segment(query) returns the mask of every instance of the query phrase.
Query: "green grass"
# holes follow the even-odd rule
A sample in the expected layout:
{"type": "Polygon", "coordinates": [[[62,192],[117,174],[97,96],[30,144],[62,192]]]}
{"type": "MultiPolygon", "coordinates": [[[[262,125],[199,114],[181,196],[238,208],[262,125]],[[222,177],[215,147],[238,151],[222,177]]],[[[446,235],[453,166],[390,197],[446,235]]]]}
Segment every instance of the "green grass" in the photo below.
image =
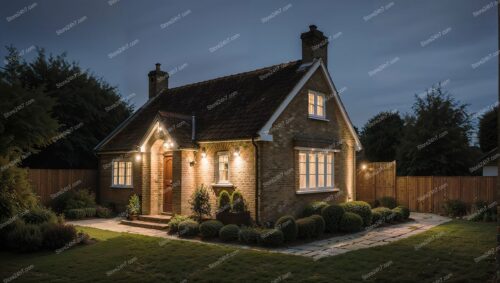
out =
{"type": "Polygon", "coordinates": [[[451,273],[452,275],[446,282],[485,282],[493,276],[494,258],[490,256],[476,264],[473,260],[495,247],[495,223],[478,223],[455,220],[418,235],[384,246],[356,251],[315,261],[309,258],[241,249],[223,246],[172,240],[122,233],[111,232],[88,228],[80,228],[100,241],[91,245],[73,247],[59,254],[51,253],[22,254],[0,253],[0,280],[7,278],[23,268],[34,265],[32,269],[11,282],[180,282],[185,279],[189,282],[270,282],[281,276],[287,277],[283,282],[360,282],[363,275],[392,260],[392,264],[373,275],[365,282],[432,282],[451,273]],[[417,251],[414,247],[424,242],[429,243],[417,251]],[[105,273],[115,269],[119,269],[108,277],[105,273]],[[445,233],[429,242],[433,235],[445,233]]]}

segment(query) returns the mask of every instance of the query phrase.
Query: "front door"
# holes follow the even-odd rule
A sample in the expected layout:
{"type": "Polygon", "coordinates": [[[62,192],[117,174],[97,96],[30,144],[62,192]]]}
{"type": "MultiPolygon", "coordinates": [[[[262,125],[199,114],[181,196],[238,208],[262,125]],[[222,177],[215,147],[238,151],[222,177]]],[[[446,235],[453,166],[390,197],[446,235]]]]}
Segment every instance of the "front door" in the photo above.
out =
{"type": "Polygon", "coordinates": [[[164,175],[163,182],[164,189],[163,204],[163,211],[171,213],[172,211],[172,156],[165,156],[164,159],[164,166],[163,177],[164,175]]]}

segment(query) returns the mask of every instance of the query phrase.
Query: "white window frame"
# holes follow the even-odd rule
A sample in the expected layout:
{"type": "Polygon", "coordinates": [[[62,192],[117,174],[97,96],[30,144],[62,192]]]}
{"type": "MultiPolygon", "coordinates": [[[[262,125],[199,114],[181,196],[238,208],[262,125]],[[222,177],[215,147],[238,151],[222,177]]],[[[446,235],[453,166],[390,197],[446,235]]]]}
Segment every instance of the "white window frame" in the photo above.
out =
{"type": "Polygon", "coordinates": [[[298,147],[294,148],[298,151],[298,166],[299,182],[297,190],[296,189],[297,194],[301,194],[323,192],[334,192],[340,190],[335,188],[335,152],[338,152],[338,150],[328,150],[312,148],[307,148],[298,147]],[[310,166],[311,162],[310,158],[310,154],[314,154],[314,162],[315,166],[314,183],[317,184],[313,187],[310,187],[310,166]],[[305,174],[300,171],[300,154],[305,154],[306,159],[305,168],[305,174]],[[323,153],[323,169],[322,167],[323,174],[319,174],[318,161],[318,153],[323,153]],[[330,166],[331,172],[330,176],[331,178],[331,182],[330,186],[327,185],[328,175],[328,155],[331,155],[332,160],[330,166]],[[305,175],[306,180],[305,183],[305,187],[301,187],[300,180],[301,175],[305,175]],[[323,175],[323,186],[321,187],[318,186],[319,182],[319,175],[323,175]]]}
{"type": "Polygon", "coordinates": [[[133,163],[131,160],[123,159],[114,159],[112,160],[111,173],[111,187],[116,188],[133,188],[133,163]],[[115,166],[118,165],[117,173],[118,171],[119,173],[119,167],[120,163],[124,163],[124,173],[125,171],[124,180],[125,182],[122,184],[119,183],[120,177],[118,174],[117,178],[118,183],[114,183],[115,177],[115,166]],[[130,184],[127,183],[127,164],[130,163],[130,184]]]}
{"type": "Polygon", "coordinates": [[[229,151],[219,151],[218,153],[217,151],[215,162],[215,180],[216,185],[231,185],[230,178],[230,156],[229,151]],[[219,157],[221,156],[223,155],[227,156],[228,163],[227,176],[227,180],[220,180],[220,174],[219,165],[220,167],[219,161],[219,157]]]}
{"type": "Polygon", "coordinates": [[[307,101],[307,105],[308,117],[312,119],[323,120],[328,121],[326,118],[326,95],[317,91],[309,90],[308,92],[307,101]],[[323,115],[318,115],[318,97],[322,97],[323,105],[323,115]],[[310,103],[309,102],[309,98],[312,94],[314,96],[313,109],[313,113],[309,113],[309,107],[310,103]]]}

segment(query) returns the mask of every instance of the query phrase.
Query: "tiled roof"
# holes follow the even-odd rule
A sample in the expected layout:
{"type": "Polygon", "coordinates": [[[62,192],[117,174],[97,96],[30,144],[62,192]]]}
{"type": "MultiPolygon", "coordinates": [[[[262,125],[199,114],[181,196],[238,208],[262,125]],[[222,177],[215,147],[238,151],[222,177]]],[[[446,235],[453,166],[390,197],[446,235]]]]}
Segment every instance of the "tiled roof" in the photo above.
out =
{"type": "MultiPolygon", "coordinates": [[[[124,125],[113,133],[98,146],[97,151],[109,151],[136,150],[154,119],[159,116],[165,118],[160,113],[177,113],[186,117],[196,116],[196,141],[209,141],[243,139],[255,137],[257,133],[270,118],[282,102],[309,69],[302,67],[300,60],[256,70],[183,86],[166,90],[140,108],[124,125]]],[[[182,123],[184,127],[179,127],[171,133],[174,138],[181,146],[188,147],[191,142],[191,119],[172,118],[164,120],[167,128],[175,127],[176,123],[182,123]]]]}

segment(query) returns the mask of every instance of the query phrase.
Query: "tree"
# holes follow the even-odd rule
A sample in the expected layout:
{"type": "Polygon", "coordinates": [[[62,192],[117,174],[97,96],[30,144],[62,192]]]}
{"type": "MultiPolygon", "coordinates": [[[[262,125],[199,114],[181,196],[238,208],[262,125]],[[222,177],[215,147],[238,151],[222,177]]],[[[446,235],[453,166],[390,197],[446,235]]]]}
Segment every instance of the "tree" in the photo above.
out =
{"type": "MultiPolygon", "coordinates": [[[[48,145],[39,148],[39,153],[32,155],[23,162],[23,166],[34,168],[96,168],[96,158],[92,150],[98,143],[131,114],[132,109],[127,101],[123,101],[114,87],[109,86],[106,82],[83,70],[74,62],[68,62],[65,54],[46,57],[44,49],[38,49],[36,58],[31,62],[17,62],[19,71],[19,78],[24,89],[29,92],[34,91],[42,92],[55,102],[51,114],[59,123],[57,134],[50,140],[48,145]]],[[[7,63],[12,59],[7,57],[7,63]]]]}
{"type": "Polygon", "coordinates": [[[440,85],[428,91],[424,98],[416,96],[416,101],[413,106],[413,113],[405,117],[404,135],[397,153],[398,169],[399,173],[403,175],[470,175],[469,168],[475,160],[472,156],[472,150],[469,145],[471,126],[470,116],[466,113],[466,105],[457,103],[449,94],[444,93],[440,85]]]}
{"type": "Polygon", "coordinates": [[[199,221],[201,221],[204,215],[210,216],[211,212],[211,208],[209,192],[208,191],[203,184],[201,186],[196,189],[193,193],[189,202],[190,205],[192,210],[196,215],[199,221]]]}
{"type": "Polygon", "coordinates": [[[479,139],[479,144],[482,151],[486,153],[498,147],[498,126],[497,122],[498,118],[498,106],[484,114],[479,121],[479,131],[478,135],[479,139]]]}
{"type": "Polygon", "coordinates": [[[380,113],[371,118],[364,126],[360,137],[364,150],[364,155],[368,160],[373,162],[378,161],[392,161],[396,159],[396,155],[397,147],[399,146],[403,129],[403,121],[398,112],[380,112],[380,113]]]}
{"type": "Polygon", "coordinates": [[[51,137],[55,136],[58,125],[56,120],[52,118],[51,113],[54,106],[54,100],[44,93],[41,87],[27,90],[23,84],[21,78],[25,67],[19,60],[19,53],[13,48],[8,48],[7,63],[0,71],[0,201],[0,218],[9,218],[37,205],[38,201],[32,190],[31,186],[28,180],[26,170],[16,167],[22,160],[30,156],[49,144],[51,137]]]}

